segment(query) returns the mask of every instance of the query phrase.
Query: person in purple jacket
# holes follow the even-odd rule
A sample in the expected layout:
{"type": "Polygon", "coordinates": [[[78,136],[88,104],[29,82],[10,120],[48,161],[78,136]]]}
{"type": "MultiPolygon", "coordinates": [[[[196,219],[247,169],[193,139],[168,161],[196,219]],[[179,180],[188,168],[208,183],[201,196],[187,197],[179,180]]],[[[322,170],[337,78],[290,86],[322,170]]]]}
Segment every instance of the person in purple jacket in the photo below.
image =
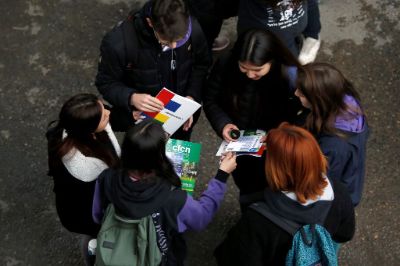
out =
{"type": "Polygon", "coordinates": [[[186,247],[182,234],[187,230],[202,230],[208,225],[220,205],[226,190],[226,182],[229,175],[236,167],[236,157],[233,153],[226,154],[222,161],[215,177],[209,181],[207,188],[197,201],[181,189],[181,182],[168,158],[166,157],[165,148],[167,138],[161,125],[151,120],[146,120],[127,131],[121,149],[121,169],[117,170],[109,169],[100,174],[96,185],[93,206],[93,217],[96,223],[101,223],[105,210],[111,202],[114,206],[116,212],[120,215],[132,219],[138,219],[156,213],[160,215],[152,215],[155,223],[161,224],[163,232],[157,232],[157,237],[167,236],[167,250],[162,250],[166,257],[167,265],[182,265],[185,259],[186,247]]]}
{"type": "Polygon", "coordinates": [[[360,102],[360,98],[358,93],[352,85],[337,68],[325,63],[310,63],[298,69],[297,88],[295,94],[300,100],[302,104],[309,112],[304,123],[304,127],[313,133],[316,137],[324,154],[328,157],[329,164],[328,177],[335,178],[345,184],[349,192],[354,206],[358,205],[361,199],[364,181],[365,172],[366,146],[369,133],[369,129],[365,115],[360,102]]]}

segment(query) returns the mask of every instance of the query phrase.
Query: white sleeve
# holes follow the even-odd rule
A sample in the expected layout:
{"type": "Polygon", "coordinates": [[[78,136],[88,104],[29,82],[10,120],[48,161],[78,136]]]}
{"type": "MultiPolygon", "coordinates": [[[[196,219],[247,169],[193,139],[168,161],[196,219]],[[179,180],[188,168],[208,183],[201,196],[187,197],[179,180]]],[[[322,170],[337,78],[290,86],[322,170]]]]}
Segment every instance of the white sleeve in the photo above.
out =
{"type": "Polygon", "coordinates": [[[92,157],[88,157],[84,155],[77,149],[74,148],[61,158],[64,165],[70,174],[81,181],[88,182],[95,180],[99,175],[102,171],[108,168],[107,164],[101,160],[97,158],[92,157]]]}
{"type": "Polygon", "coordinates": [[[105,130],[108,135],[109,138],[118,156],[119,158],[121,154],[121,151],[120,146],[116,137],[109,123],[106,126],[105,130]]]}

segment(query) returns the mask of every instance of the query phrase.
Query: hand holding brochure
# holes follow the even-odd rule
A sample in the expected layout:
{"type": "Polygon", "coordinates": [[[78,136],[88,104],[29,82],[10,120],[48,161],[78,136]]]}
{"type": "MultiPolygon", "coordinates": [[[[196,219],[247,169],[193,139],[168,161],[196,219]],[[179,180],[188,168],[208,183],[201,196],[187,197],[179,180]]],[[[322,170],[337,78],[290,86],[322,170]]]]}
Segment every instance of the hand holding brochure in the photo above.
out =
{"type": "Polygon", "coordinates": [[[193,193],[198,172],[198,165],[200,158],[201,144],[179,140],[169,139],[166,145],[166,154],[172,163],[174,167],[175,171],[180,178],[182,183],[182,189],[187,191],[190,195],[193,193]]]}
{"type": "Polygon", "coordinates": [[[150,117],[161,123],[164,129],[167,133],[171,135],[177,131],[201,106],[200,104],[188,98],[176,94],[165,88],[163,88],[156,97],[158,99],[164,104],[164,109],[159,112],[143,112],[142,114],[146,117],[150,117]]]}
{"type": "Polygon", "coordinates": [[[265,147],[261,141],[260,143],[261,137],[265,136],[266,132],[262,130],[240,130],[240,137],[236,141],[232,141],[229,143],[225,141],[222,142],[217,152],[216,156],[221,156],[224,152],[235,151],[238,156],[243,155],[250,155],[260,157],[265,149],[265,147]]]}

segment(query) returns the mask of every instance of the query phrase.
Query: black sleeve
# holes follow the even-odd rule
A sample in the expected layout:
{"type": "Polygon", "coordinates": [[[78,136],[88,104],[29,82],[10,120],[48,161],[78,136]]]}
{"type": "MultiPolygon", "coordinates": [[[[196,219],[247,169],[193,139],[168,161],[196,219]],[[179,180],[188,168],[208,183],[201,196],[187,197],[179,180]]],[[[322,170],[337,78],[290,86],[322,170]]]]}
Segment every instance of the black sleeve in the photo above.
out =
{"type": "Polygon", "coordinates": [[[353,238],[355,231],[355,217],[354,208],[349,194],[345,186],[339,181],[330,179],[333,185],[335,196],[332,206],[328,214],[327,218],[325,222],[325,226],[330,233],[332,237],[336,242],[343,243],[349,241],[353,238]]]}
{"type": "Polygon", "coordinates": [[[228,115],[222,108],[222,103],[224,100],[223,90],[224,72],[224,67],[226,67],[225,59],[220,58],[215,64],[212,70],[206,86],[205,91],[203,95],[203,106],[206,116],[210,123],[212,127],[219,136],[222,137],[222,130],[226,124],[233,123],[231,118],[228,115]]]}
{"type": "Polygon", "coordinates": [[[227,237],[223,241],[216,249],[214,253],[218,265],[223,266],[239,265],[244,266],[254,266],[263,265],[263,258],[264,248],[259,241],[260,238],[253,229],[254,225],[249,218],[244,214],[235,226],[229,230],[227,237]]]}
{"type": "Polygon", "coordinates": [[[227,236],[223,241],[216,249],[214,253],[219,265],[237,265],[244,266],[273,265],[283,265],[287,254],[291,246],[293,237],[288,233],[284,231],[276,225],[257,212],[251,209],[247,209],[236,225],[229,231],[227,236]]]}
{"type": "Polygon", "coordinates": [[[305,37],[305,38],[310,37],[316,39],[318,39],[321,28],[320,16],[318,0],[306,0],[308,7],[307,6],[308,14],[307,12],[308,21],[307,26],[303,33],[305,37]]]}
{"type": "Polygon", "coordinates": [[[104,99],[110,102],[111,104],[131,112],[130,97],[136,90],[127,86],[122,82],[126,65],[126,58],[121,27],[117,27],[105,36],[102,41],[100,49],[100,53],[101,53],[99,61],[95,84],[99,92],[103,95],[104,99]]]}
{"type": "Polygon", "coordinates": [[[193,62],[192,67],[186,91],[186,96],[190,96],[196,101],[200,103],[202,99],[202,91],[207,76],[208,70],[211,64],[211,56],[207,44],[206,39],[196,19],[192,17],[192,50],[193,48],[192,57],[193,62]]]}

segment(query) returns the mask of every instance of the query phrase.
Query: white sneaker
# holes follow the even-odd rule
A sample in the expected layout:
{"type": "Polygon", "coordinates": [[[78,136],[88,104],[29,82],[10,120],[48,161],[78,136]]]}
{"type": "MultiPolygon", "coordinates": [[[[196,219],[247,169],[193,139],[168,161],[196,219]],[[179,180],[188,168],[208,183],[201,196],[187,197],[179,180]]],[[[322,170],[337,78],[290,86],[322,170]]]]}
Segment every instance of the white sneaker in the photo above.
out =
{"type": "Polygon", "coordinates": [[[212,47],[212,51],[220,51],[228,47],[230,43],[230,41],[227,37],[223,36],[218,36],[214,41],[212,47]]]}
{"type": "Polygon", "coordinates": [[[303,45],[302,48],[300,52],[299,59],[300,63],[303,65],[310,63],[314,61],[317,55],[318,51],[320,47],[320,41],[321,40],[308,37],[303,41],[303,45]]]}

